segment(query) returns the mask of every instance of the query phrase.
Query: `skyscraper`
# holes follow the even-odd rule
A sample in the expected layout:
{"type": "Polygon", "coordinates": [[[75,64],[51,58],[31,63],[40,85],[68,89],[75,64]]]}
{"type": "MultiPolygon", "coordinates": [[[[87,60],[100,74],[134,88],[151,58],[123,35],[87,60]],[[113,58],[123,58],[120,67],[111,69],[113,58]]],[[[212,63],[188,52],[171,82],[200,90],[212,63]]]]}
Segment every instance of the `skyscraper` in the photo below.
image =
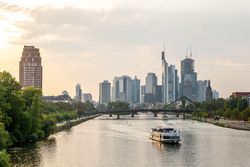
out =
{"type": "Polygon", "coordinates": [[[168,68],[168,102],[172,102],[176,100],[176,76],[175,65],[170,65],[168,68]]]}
{"type": "Polygon", "coordinates": [[[168,103],[169,98],[168,97],[168,64],[166,60],[165,59],[165,45],[164,47],[164,51],[162,51],[162,93],[163,91],[162,96],[163,100],[162,100],[164,104],[168,103]]]}
{"type": "Polygon", "coordinates": [[[81,102],[82,96],[82,91],[81,86],[78,82],[75,89],[76,92],[75,97],[74,99],[79,102],[81,102]]]}
{"type": "Polygon", "coordinates": [[[129,76],[121,76],[123,77],[119,77],[119,100],[122,101],[130,103],[132,102],[132,94],[131,79],[129,76]]]}
{"type": "Polygon", "coordinates": [[[194,61],[191,57],[192,57],[192,53],[190,53],[190,57],[187,57],[183,60],[181,62],[181,96],[185,96],[190,99],[194,101],[196,100],[196,90],[197,74],[194,70],[194,61]]]}
{"type": "Polygon", "coordinates": [[[119,100],[119,78],[117,77],[116,76],[113,80],[112,95],[112,100],[113,102],[119,100]]]}
{"type": "Polygon", "coordinates": [[[92,104],[92,95],[89,93],[83,93],[82,96],[82,102],[91,102],[92,104]]]}
{"type": "Polygon", "coordinates": [[[21,59],[19,63],[19,78],[20,84],[24,87],[33,87],[42,89],[42,70],[41,59],[39,49],[34,47],[35,46],[24,46],[21,59]]]}
{"type": "Polygon", "coordinates": [[[132,94],[132,103],[140,103],[140,80],[135,77],[135,78],[131,80],[132,94]]]}
{"type": "Polygon", "coordinates": [[[211,100],[213,98],[213,94],[212,89],[210,84],[210,80],[209,79],[208,84],[206,91],[206,100],[211,100]]]}
{"type": "Polygon", "coordinates": [[[198,82],[197,80],[197,88],[196,97],[196,101],[201,102],[205,101],[206,99],[206,89],[208,85],[208,80],[204,80],[203,82],[203,80],[199,80],[198,82]]]}
{"type": "Polygon", "coordinates": [[[146,86],[145,84],[146,88],[146,93],[149,93],[156,94],[157,79],[157,77],[155,73],[148,73],[146,77],[146,86]]]}
{"type": "Polygon", "coordinates": [[[105,80],[101,83],[99,83],[99,103],[102,104],[108,104],[106,103],[110,102],[110,98],[111,84],[106,80],[105,80]]]}

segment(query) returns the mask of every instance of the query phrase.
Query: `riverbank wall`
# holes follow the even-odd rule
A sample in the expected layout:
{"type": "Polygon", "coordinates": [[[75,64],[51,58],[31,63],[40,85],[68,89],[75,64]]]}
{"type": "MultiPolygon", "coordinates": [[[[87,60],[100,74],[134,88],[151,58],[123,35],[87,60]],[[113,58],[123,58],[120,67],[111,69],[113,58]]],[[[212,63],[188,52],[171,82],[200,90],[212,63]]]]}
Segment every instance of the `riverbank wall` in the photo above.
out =
{"type": "Polygon", "coordinates": [[[72,127],[80,124],[91,119],[93,119],[100,116],[99,114],[97,115],[89,116],[80,118],[76,120],[66,121],[65,123],[57,125],[53,133],[55,133],[66,130],[70,129],[72,127]]]}
{"type": "Polygon", "coordinates": [[[239,130],[241,130],[250,131],[250,123],[243,121],[232,120],[222,119],[216,120],[209,118],[203,118],[191,117],[192,120],[197,120],[197,121],[209,123],[217,126],[228,128],[239,130]]]}

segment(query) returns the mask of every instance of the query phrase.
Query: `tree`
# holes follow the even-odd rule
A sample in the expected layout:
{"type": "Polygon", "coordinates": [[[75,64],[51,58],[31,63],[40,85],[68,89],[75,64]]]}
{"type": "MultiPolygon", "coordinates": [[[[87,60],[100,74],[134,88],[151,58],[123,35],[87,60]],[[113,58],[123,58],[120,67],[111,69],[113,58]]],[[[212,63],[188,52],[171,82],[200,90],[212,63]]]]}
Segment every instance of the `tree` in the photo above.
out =
{"type": "Polygon", "coordinates": [[[27,111],[28,107],[30,107],[31,106],[33,102],[35,97],[38,96],[38,97],[42,97],[42,93],[41,89],[32,87],[28,87],[23,89],[22,89],[21,93],[21,97],[24,101],[25,104],[24,111],[27,111]]]}
{"type": "Polygon", "coordinates": [[[238,101],[240,99],[232,96],[226,101],[226,108],[228,108],[233,109],[237,107],[238,101]]]}
{"type": "Polygon", "coordinates": [[[31,136],[30,135],[29,139],[30,140],[31,140],[31,141],[36,140],[35,138],[40,138],[44,137],[44,135],[43,131],[41,131],[42,126],[41,117],[42,119],[41,110],[41,98],[39,96],[35,96],[35,97],[31,106],[28,110],[29,113],[31,117],[32,122],[31,129],[31,136]],[[33,140],[30,139],[30,138],[31,137],[32,139],[33,140]]]}
{"type": "Polygon", "coordinates": [[[9,167],[10,165],[10,157],[6,151],[4,150],[2,151],[0,151],[0,167],[9,167]]]}
{"type": "Polygon", "coordinates": [[[129,103],[120,101],[114,101],[116,102],[112,102],[108,104],[108,108],[112,110],[129,110],[129,103]]]}
{"type": "Polygon", "coordinates": [[[10,137],[8,132],[6,131],[5,130],[4,124],[0,122],[0,150],[2,150],[6,148],[6,147],[10,145],[10,137]]]}
{"type": "Polygon", "coordinates": [[[244,98],[242,98],[238,100],[238,102],[237,107],[239,111],[242,111],[246,109],[249,105],[248,100],[244,98]]]}

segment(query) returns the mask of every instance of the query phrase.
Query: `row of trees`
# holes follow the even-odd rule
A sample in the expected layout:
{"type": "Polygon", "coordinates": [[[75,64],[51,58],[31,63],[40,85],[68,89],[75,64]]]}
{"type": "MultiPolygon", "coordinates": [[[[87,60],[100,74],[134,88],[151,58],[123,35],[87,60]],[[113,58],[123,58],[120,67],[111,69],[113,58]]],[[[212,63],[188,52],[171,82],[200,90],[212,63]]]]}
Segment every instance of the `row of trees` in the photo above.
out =
{"type": "Polygon", "coordinates": [[[48,137],[54,130],[57,122],[67,121],[82,116],[87,112],[95,110],[92,103],[85,103],[75,102],[71,104],[69,103],[54,103],[46,102],[42,101],[42,93],[40,89],[29,87],[31,88],[27,88],[21,89],[21,85],[12,77],[10,73],[6,72],[0,72],[0,166],[8,166],[10,158],[5,149],[9,147],[22,145],[23,143],[32,142],[48,137]]]}
{"type": "Polygon", "coordinates": [[[196,105],[191,104],[187,105],[187,108],[192,109],[197,109],[203,111],[199,113],[194,113],[194,116],[207,117],[213,117],[217,116],[222,117],[229,119],[239,120],[250,121],[250,110],[249,103],[247,99],[243,97],[235,97],[231,96],[230,98],[226,99],[221,98],[217,99],[214,99],[207,101],[199,103],[196,103],[196,105]]]}

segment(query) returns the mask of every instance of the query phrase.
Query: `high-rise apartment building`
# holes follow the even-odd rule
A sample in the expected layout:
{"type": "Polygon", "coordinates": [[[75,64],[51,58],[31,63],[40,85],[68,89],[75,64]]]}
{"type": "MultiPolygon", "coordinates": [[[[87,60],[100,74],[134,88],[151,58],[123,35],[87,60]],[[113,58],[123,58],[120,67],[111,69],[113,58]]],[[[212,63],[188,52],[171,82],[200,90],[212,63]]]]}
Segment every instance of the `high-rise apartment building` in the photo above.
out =
{"type": "Polygon", "coordinates": [[[82,98],[82,91],[81,86],[78,82],[75,88],[75,94],[76,92],[74,99],[79,102],[81,102],[82,98]]]}
{"type": "Polygon", "coordinates": [[[99,83],[99,103],[102,104],[108,104],[106,103],[110,102],[111,97],[110,99],[111,86],[110,82],[109,82],[106,80],[105,80],[101,83],[99,83]]]}
{"type": "Polygon", "coordinates": [[[131,80],[131,88],[132,90],[131,89],[132,93],[132,103],[140,103],[140,80],[135,77],[135,78],[131,80]]]}
{"type": "Polygon", "coordinates": [[[20,84],[24,87],[33,87],[42,89],[42,71],[41,58],[40,54],[39,49],[34,47],[35,46],[24,46],[21,59],[19,63],[19,78],[20,84]]]}

